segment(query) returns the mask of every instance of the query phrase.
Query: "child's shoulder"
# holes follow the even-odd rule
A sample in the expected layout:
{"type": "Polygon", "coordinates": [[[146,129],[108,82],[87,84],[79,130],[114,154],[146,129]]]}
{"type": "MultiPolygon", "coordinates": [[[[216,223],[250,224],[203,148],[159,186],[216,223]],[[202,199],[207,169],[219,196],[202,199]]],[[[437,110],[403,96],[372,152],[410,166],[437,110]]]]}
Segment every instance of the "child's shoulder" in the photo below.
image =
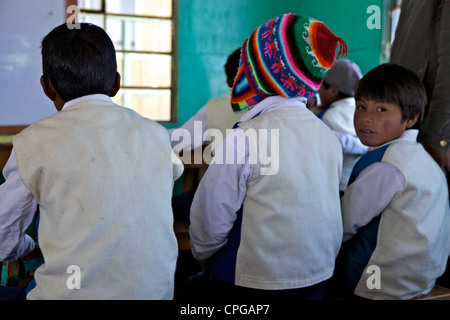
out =
{"type": "Polygon", "coordinates": [[[391,164],[397,167],[403,171],[408,169],[417,172],[415,173],[423,172],[427,175],[437,176],[442,173],[436,162],[420,143],[415,141],[397,141],[389,145],[383,157],[383,161],[391,164]]]}
{"type": "Polygon", "coordinates": [[[386,153],[389,154],[401,155],[408,156],[408,154],[403,154],[408,151],[415,155],[416,154],[424,154],[428,153],[426,151],[420,143],[416,141],[406,141],[400,140],[402,141],[393,141],[390,143],[386,144],[386,153]]]}
{"type": "Polygon", "coordinates": [[[375,163],[379,162],[383,162],[391,164],[398,168],[403,166],[405,162],[412,161],[418,157],[422,157],[426,152],[422,146],[418,143],[413,141],[394,141],[384,145],[371,150],[362,156],[359,161],[355,164],[354,171],[359,173],[361,171],[365,168],[375,163]]]}

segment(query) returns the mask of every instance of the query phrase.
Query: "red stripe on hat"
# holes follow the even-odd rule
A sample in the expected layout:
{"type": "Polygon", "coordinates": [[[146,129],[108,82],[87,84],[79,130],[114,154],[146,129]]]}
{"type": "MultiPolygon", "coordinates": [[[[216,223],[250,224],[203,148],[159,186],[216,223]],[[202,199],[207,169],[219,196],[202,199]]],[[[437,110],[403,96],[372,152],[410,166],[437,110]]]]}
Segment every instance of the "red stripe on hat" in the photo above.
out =
{"type": "Polygon", "coordinates": [[[333,64],[335,59],[337,47],[341,39],[334,35],[331,31],[326,25],[321,22],[313,22],[311,26],[310,33],[310,41],[313,51],[317,58],[320,64],[325,68],[329,69],[333,64]]]}

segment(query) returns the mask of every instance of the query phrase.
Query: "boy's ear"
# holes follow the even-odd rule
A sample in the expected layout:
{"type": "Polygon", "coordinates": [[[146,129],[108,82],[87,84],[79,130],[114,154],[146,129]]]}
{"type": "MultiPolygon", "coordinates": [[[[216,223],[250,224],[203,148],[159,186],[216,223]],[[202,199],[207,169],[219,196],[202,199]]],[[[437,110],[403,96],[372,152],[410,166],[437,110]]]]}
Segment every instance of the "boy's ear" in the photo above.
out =
{"type": "Polygon", "coordinates": [[[117,71],[116,73],[116,77],[109,95],[110,97],[114,97],[116,95],[120,88],[121,78],[120,74],[117,71]]]}
{"type": "Polygon", "coordinates": [[[46,95],[51,101],[55,101],[57,97],[57,93],[52,84],[49,80],[45,75],[42,75],[40,79],[40,82],[43,90],[46,95]]]}
{"type": "Polygon", "coordinates": [[[414,126],[418,120],[418,119],[420,115],[420,113],[416,114],[414,118],[407,120],[406,125],[407,128],[410,128],[414,126]]]}
{"type": "Polygon", "coordinates": [[[40,79],[40,82],[44,92],[49,99],[53,102],[57,110],[60,111],[64,105],[66,103],[65,102],[58,93],[49,79],[44,75],[42,75],[40,79]]]}

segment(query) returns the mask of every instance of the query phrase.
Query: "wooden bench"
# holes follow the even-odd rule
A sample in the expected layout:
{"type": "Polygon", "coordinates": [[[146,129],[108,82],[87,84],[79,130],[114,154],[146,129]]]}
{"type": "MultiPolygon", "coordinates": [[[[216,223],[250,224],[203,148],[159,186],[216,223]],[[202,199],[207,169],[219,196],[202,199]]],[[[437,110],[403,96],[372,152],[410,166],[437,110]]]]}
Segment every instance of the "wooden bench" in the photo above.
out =
{"type": "Polygon", "coordinates": [[[178,250],[191,250],[190,242],[189,229],[189,223],[184,221],[174,221],[174,230],[177,238],[178,244],[178,250]]]}
{"type": "MultiPolygon", "coordinates": [[[[191,151],[183,157],[183,153],[180,154],[180,160],[188,160],[183,162],[184,166],[184,179],[182,188],[182,192],[195,191],[203,175],[208,167],[208,163],[206,163],[203,156],[199,159],[195,159],[195,152],[198,156],[203,154],[206,147],[204,144],[201,148],[191,151]],[[195,160],[198,160],[197,164],[195,160]]],[[[174,220],[174,230],[177,238],[179,250],[191,250],[190,242],[189,229],[189,222],[185,221],[180,221],[174,220]]]]}
{"type": "Polygon", "coordinates": [[[412,300],[450,300],[450,288],[443,287],[438,285],[435,285],[433,289],[426,295],[418,297],[412,300]]]}

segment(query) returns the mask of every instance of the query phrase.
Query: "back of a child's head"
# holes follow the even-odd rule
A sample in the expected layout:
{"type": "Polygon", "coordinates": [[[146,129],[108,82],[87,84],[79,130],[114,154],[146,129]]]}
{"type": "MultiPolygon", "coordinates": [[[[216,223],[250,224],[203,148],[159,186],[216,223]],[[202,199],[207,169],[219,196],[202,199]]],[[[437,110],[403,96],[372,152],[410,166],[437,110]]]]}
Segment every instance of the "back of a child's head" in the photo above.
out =
{"type": "Polygon", "coordinates": [[[227,82],[230,87],[232,87],[233,83],[239,67],[240,58],[241,54],[241,48],[239,47],[231,54],[229,55],[225,64],[224,67],[227,78],[227,82]]]}
{"type": "Polygon", "coordinates": [[[336,61],[324,77],[324,84],[336,86],[343,97],[354,97],[356,87],[359,81],[362,77],[362,74],[358,65],[354,62],[350,60],[346,59],[341,59],[336,61]]]}
{"type": "Polygon", "coordinates": [[[425,107],[427,103],[427,97],[424,85],[419,77],[412,71],[399,65],[391,63],[387,63],[378,66],[371,70],[362,78],[358,84],[355,95],[355,100],[364,99],[373,100],[379,102],[391,103],[399,105],[402,110],[402,121],[413,119],[418,113],[420,115],[415,127],[418,128],[423,119],[425,107]]]}
{"type": "Polygon", "coordinates": [[[347,46],[344,40],[336,35],[322,22],[310,17],[288,13],[269,20],[254,30],[241,46],[241,55],[240,64],[233,87],[231,97],[231,104],[234,112],[240,112],[252,107],[268,97],[273,96],[280,96],[286,98],[294,98],[299,97],[310,98],[316,94],[322,83],[324,76],[338,58],[347,55],[347,46]]]}
{"type": "Polygon", "coordinates": [[[116,77],[117,67],[114,45],[109,37],[103,29],[95,25],[86,23],[80,23],[80,28],[75,28],[71,29],[64,23],[51,31],[42,41],[41,48],[43,68],[43,74],[53,85],[55,89],[64,101],[68,101],[89,94],[96,94],[100,93],[109,95],[114,83],[116,77]]]}

